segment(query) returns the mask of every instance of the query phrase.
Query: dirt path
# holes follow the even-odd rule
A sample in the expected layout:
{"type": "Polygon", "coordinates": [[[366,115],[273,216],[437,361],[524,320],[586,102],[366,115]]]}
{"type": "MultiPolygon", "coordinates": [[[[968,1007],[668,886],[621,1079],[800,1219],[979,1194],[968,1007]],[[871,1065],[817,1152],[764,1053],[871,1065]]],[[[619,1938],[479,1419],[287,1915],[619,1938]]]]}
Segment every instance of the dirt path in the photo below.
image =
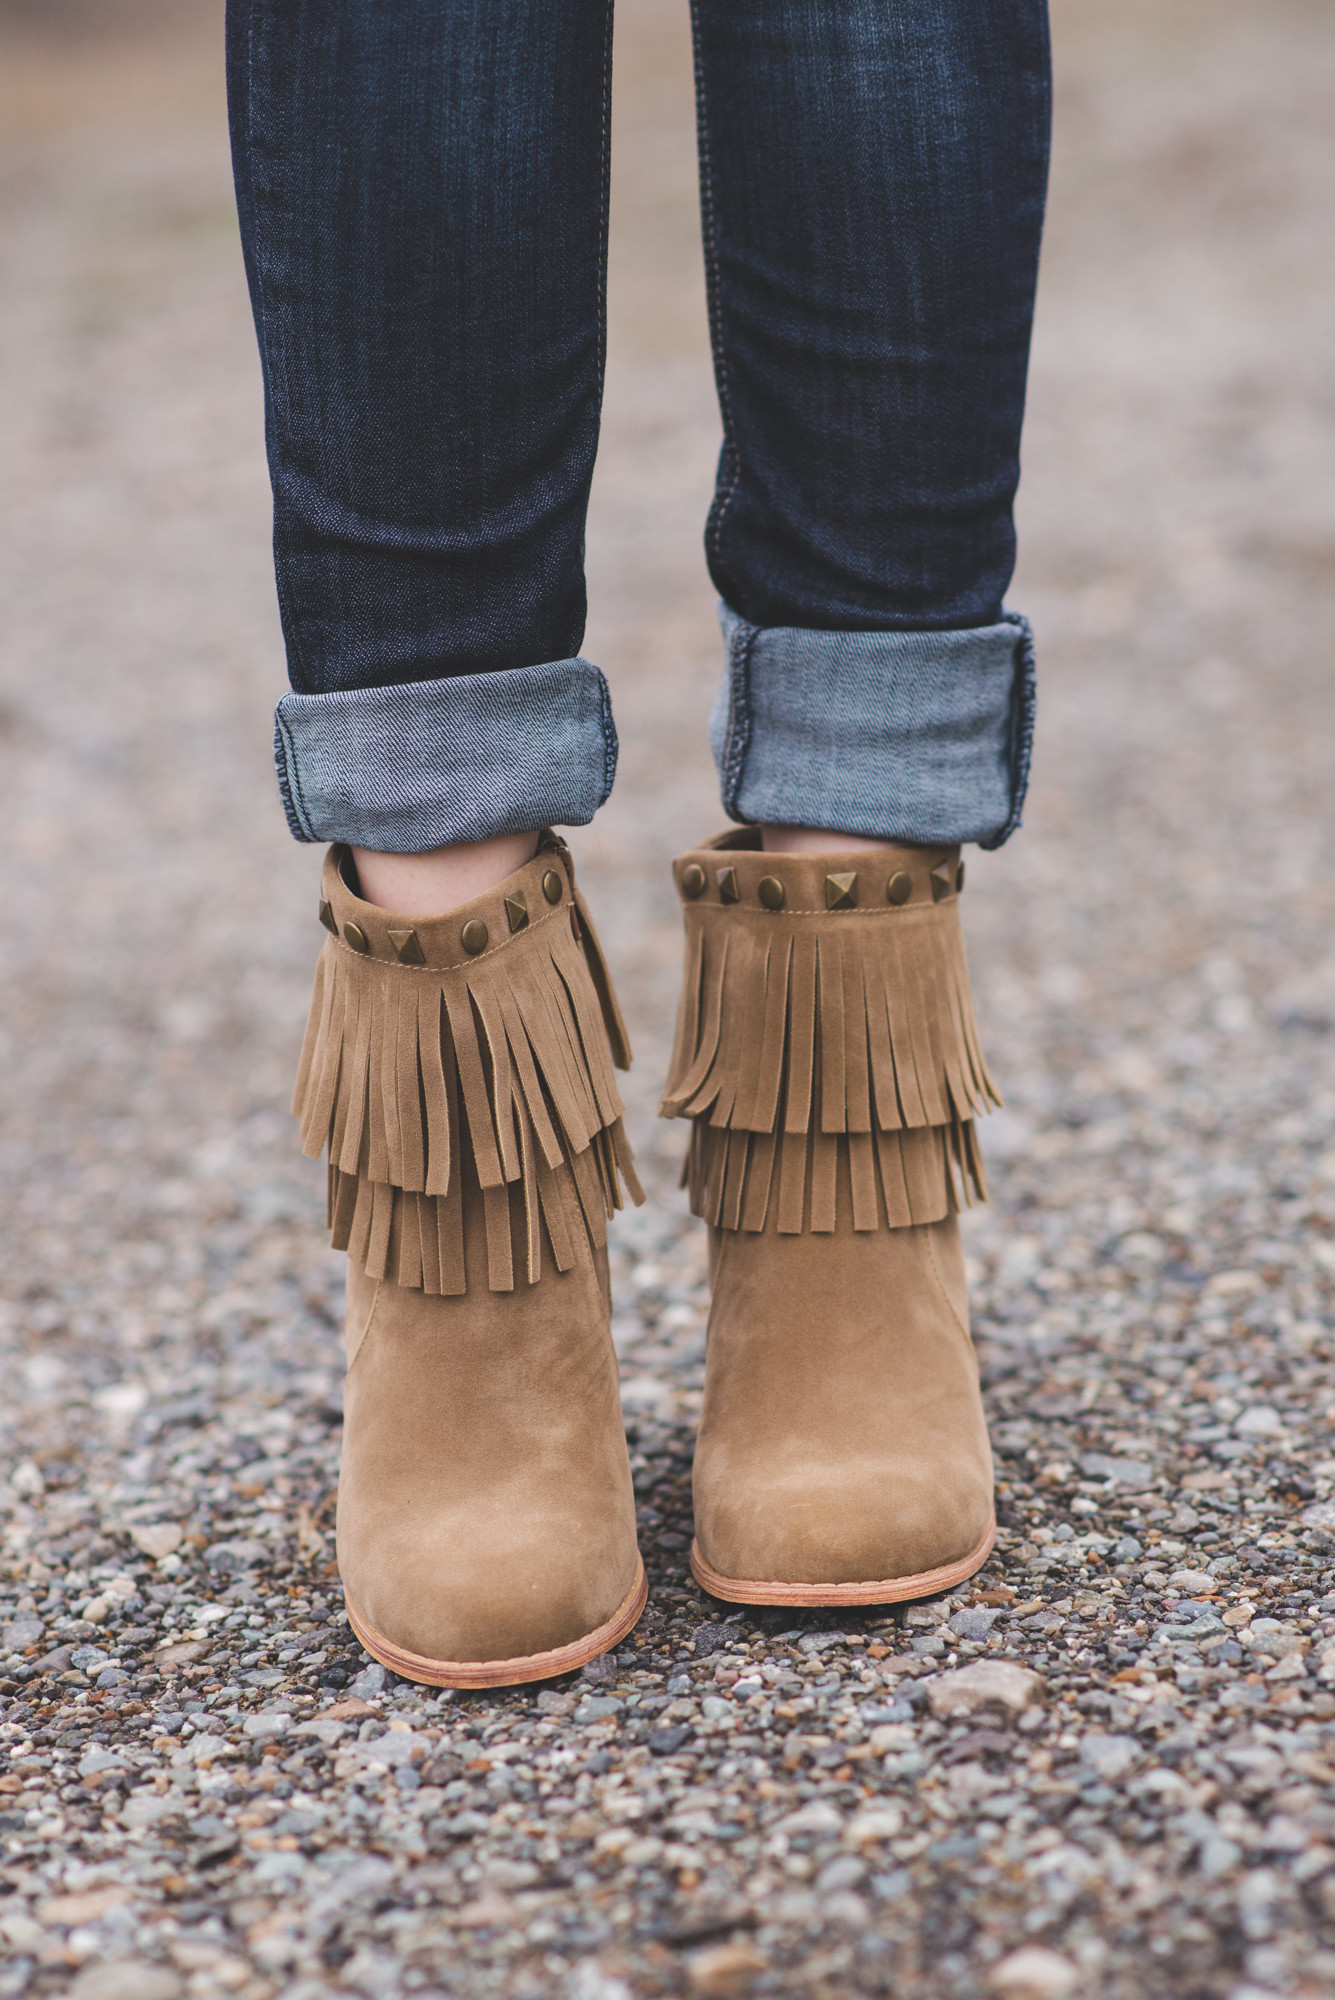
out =
{"type": "Polygon", "coordinates": [[[590,544],[590,653],[612,677],[624,752],[616,799],[577,844],[641,1052],[630,1094],[652,1201],[618,1228],[617,1323],[654,1607],[606,1679],[527,1696],[432,1698],[371,1671],[342,1624],[328,1526],[337,1458],[339,1262],[322,1247],[320,1173],[299,1159],[284,1108],[315,947],[315,854],[291,847],[272,788],[268,715],[283,676],[272,590],[257,375],[231,211],[214,6],[18,7],[0,6],[0,781],[7,864],[0,914],[0,1366],[5,1483],[0,1486],[0,2000],[276,2000],[435,1995],[912,1994],[1030,2000],[1254,2000],[1335,1988],[1335,800],[1335,395],[1332,391],[1335,20],[1322,5],[1060,0],[1058,140],[1027,439],[1018,604],[1040,632],[1041,730],[1027,828],[1001,855],[971,857],[966,913],[985,1033],[1009,1106],[986,1133],[996,1200],[968,1229],[1005,1524],[997,1558],[974,1588],[894,1622],[726,1616],[686,1576],[689,1440],[702,1369],[703,1245],[673,1186],[680,1134],[653,1122],[679,954],[665,861],[720,820],[702,729],[719,658],[699,540],[717,436],[699,280],[685,8],[626,0],[619,21],[611,372],[590,544]],[[995,1658],[1036,1674],[1024,1707],[953,1716],[940,1671],[995,1658]]]}

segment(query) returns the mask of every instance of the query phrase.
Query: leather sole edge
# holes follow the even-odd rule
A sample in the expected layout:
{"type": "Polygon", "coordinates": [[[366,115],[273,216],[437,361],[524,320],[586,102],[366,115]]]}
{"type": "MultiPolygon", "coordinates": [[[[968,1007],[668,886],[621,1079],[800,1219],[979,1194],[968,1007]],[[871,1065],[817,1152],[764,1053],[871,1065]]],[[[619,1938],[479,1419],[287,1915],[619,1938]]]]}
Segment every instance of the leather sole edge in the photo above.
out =
{"type": "Polygon", "coordinates": [[[637,1624],[647,1602],[648,1582],[642,1558],[637,1556],[637,1573],[634,1585],[611,1619],[582,1638],[560,1648],[505,1660],[466,1662],[436,1660],[402,1649],[383,1637],[359,1615],[345,1589],[344,1595],[350,1626],[362,1647],[384,1666],[404,1678],[427,1685],[458,1688],[486,1688],[517,1685],[558,1677],[581,1667],[616,1644],[637,1624]]]}
{"type": "Polygon", "coordinates": [[[972,1552],[954,1563],[914,1575],[865,1583],[796,1583],[728,1578],[713,1570],[700,1553],[698,1542],[692,1544],[689,1566],[697,1582],[712,1595],[726,1601],[757,1605],[818,1608],[893,1603],[937,1594],[958,1585],[980,1569],[995,1544],[997,1530],[995,1513],[991,1515],[984,1537],[972,1552]]]}

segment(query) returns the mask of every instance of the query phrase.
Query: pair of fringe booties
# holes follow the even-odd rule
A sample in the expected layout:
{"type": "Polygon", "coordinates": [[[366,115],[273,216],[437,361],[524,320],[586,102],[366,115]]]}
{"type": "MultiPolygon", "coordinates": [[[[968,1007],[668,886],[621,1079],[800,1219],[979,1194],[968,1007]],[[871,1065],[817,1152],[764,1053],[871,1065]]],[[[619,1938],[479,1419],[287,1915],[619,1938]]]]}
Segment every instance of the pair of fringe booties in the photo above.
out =
{"type": "MultiPolygon", "coordinates": [[[[606,1225],[625,1188],[640,1201],[613,1070],[630,1064],[624,1022],[564,842],[545,834],[535,859],[492,891],[438,918],[409,921],[360,900],[345,850],[327,857],[320,914],[327,930],[294,1101],[309,1154],[328,1149],[332,1241],[349,1252],[345,1426],[338,1506],[338,1556],[352,1628],[368,1651],[401,1676],[436,1685],[479,1688],[567,1673],[618,1642],[636,1623],[647,1597],[610,1326],[606,1225]]],[[[663,1114],[693,1121],[686,1171],[693,1211],[709,1223],[712,1290],[704,1403],[694,1466],[694,1575],[709,1592],[736,1603],[832,1607],[904,1600],[951,1587],[981,1567],[994,1541],[991,1461],[968,1322],[957,1209],[985,1189],[972,1119],[997,1099],[978,1046],[958,917],[959,851],[891,847],[844,856],[765,853],[745,828],[718,836],[674,865],[688,933],[685,984],[663,1114]]]]}

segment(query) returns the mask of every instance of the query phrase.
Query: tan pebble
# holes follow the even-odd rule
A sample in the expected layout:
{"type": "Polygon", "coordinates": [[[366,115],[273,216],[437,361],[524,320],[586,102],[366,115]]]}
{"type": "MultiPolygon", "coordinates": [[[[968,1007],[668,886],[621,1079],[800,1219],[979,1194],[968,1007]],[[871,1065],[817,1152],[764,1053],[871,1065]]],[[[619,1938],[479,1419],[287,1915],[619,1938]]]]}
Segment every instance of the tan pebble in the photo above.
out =
{"type": "Polygon", "coordinates": [[[71,1927],[97,1921],[118,1905],[130,1899],[133,1892],[129,1887],[117,1885],[51,1898],[40,1906],[39,1915],[44,1923],[71,1927]]]}
{"type": "Polygon", "coordinates": [[[182,1991],[182,1982],[178,1974],[168,1967],[139,1960],[123,1960],[111,1962],[98,1962],[84,1969],[69,1987],[70,2000],[177,2000],[182,1991]]]}
{"type": "Polygon", "coordinates": [[[184,1537],[184,1529],[180,1524],[169,1522],[137,1524],[130,1529],[130,1537],[135,1546],[144,1554],[155,1560],[160,1560],[174,1553],[179,1548],[184,1537]]]}
{"type": "Polygon", "coordinates": [[[1026,1946],[1010,1954],[993,1967],[989,1975],[989,1984],[1002,2000],[1066,2000],[1078,1990],[1079,1972],[1072,1962],[1059,1954],[1042,1946],[1026,1946]]]}
{"type": "Polygon", "coordinates": [[[767,1968],[767,1961],[754,1945],[743,1940],[713,1946],[697,1953],[687,1963],[691,1994],[705,1996],[707,2000],[738,2000],[751,1992],[756,1981],[767,1968]]]}

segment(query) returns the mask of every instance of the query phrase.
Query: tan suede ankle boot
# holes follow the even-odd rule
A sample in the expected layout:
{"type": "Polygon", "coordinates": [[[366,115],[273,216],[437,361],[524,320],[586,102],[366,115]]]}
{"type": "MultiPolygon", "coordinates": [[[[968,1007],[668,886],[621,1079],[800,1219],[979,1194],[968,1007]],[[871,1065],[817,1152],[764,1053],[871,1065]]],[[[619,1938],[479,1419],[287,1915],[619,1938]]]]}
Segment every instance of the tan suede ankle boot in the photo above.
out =
{"type": "Polygon", "coordinates": [[[982,1566],[995,1538],[990,1453],[968,1320],[957,1207],[985,1194],[972,1118],[998,1100],[979,1051],[956,904],[963,873],[957,849],[897,847],[822,855],[763,853],[756,829],[720,834],[673,865],[688,932],[686,978],[663,1114],[694,1119],[685,1175],[694,1212],[709,1222],[713,1287],[704,1400],[694,1467],[694,1576],[710,1593],[735,1602],[817,1606],[897,1601],[952,1587],[982,1566]]]}
{"type": "Polygon", "coordinates": [[[336,847],[325,861],[320,916],[327,929],[294,1100],[308,1154],[329,1148],[329,1197],[334,1246],[349,1249],[347,1379],[337,1527],[338,1557],[351,1625],[365,1648],[398,1674],[438,1686],[496,1686],[567,1673],[613,1645],[637,1622],[646,1596],[610,1325],[605,1224],[626,1183],[639,1201],[612,1065],[630,1065],[625,1031],[564,842],[545,834],[536,858],[492,891],[436,919],[408,918],[365,903],[349,886],[350,858],[336,847]]]}

